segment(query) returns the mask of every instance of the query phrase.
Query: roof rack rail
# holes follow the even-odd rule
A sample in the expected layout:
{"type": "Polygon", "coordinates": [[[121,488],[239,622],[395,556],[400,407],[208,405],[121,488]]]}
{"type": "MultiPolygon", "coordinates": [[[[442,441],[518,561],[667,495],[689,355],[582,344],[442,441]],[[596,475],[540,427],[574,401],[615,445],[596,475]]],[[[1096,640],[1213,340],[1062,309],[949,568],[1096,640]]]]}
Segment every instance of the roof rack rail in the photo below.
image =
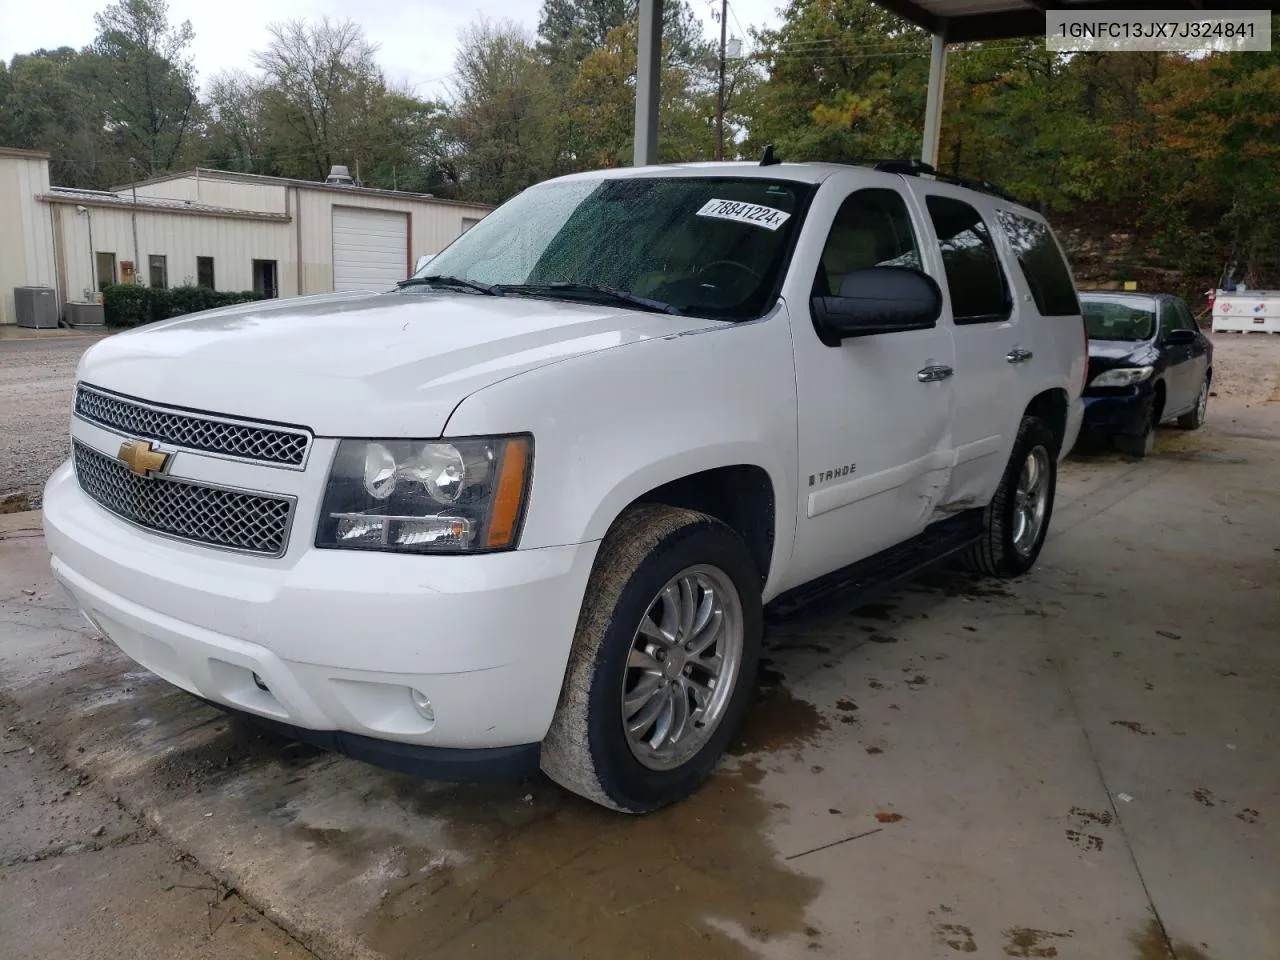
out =
{"type": "Polygon", "coordinates": [[[949,183],[998,197],[1012,203],[1022,203],[1017,198],[997,185],[985,180],[973,179],[940,172],[930,165],[913,158],[900,158],[896,159],[871,159],[856,161],[859,165],[869,165],[879,171],[912,176],[929,176],[939,181],[949,183]]]}

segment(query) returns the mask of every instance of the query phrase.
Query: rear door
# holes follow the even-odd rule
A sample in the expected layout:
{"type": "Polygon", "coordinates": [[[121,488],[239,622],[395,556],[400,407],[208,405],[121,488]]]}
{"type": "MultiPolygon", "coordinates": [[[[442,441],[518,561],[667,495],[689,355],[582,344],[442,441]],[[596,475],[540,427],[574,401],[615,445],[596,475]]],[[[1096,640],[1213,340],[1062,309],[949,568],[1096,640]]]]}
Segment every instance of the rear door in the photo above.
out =
{"type": "Polygon", "coordinates": [[[1016,398],[1020,350],[1033,357],[1034,351],[1024,344],[1020,305],[1014,303],[1008,277],[996,249],[996,228],[992,211],[983,209],[973,193],[944,183],[911,179],[907,183],[914,192],[927,225],[929,253],[941,275],[945,299],[944,316],[952,322],[955,347],[955,397],[951,433],[955,462],[948,489],[940,507],[948,513],[987,503],[998,485],[1013,443],[1022,407],[1016,398]]]}

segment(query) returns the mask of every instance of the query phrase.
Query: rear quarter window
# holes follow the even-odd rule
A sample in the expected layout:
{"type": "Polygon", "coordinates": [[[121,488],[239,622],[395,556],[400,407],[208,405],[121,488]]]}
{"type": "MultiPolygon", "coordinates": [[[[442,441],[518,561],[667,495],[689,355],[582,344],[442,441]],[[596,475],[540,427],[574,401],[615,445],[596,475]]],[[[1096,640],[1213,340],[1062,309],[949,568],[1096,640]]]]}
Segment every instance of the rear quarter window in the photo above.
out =
{"type": "Polygon", "coordinates": [[[1041,316],[1072,316],[1081,313],[1078,297],[1068,268],[1048,226],[1042,222],[1001,209],[998,213],[999,221],[1016,255],[1020,267],[1041,316]]]}

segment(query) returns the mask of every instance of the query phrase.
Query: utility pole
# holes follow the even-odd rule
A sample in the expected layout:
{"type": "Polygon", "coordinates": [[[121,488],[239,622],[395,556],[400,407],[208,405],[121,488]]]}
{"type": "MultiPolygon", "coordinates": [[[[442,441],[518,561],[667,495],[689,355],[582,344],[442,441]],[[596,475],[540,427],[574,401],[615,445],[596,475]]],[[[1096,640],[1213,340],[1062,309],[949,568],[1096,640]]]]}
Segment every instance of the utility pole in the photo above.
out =
{"type": "Polygon", "coordinates": [[[728,0],[721,0],[720,23],[721,28],[720,33],[718,72],[717,119],[717,139],[715,160],[720,161],[724,160],[724,123],[725,101],[727,26],[727,10],[728,0]]]}
{"type": "Polygon", "coordinates": [[[137,195],[136,190],[137,166],[135,158],[130,158],[129,162],[131,175],[132,203],[131,217],[132,223],[132,234],[134,253],[134,262],[133,283],[137,286],[141,267],[139,256],[139,250],[137,230],[137,195]]]}

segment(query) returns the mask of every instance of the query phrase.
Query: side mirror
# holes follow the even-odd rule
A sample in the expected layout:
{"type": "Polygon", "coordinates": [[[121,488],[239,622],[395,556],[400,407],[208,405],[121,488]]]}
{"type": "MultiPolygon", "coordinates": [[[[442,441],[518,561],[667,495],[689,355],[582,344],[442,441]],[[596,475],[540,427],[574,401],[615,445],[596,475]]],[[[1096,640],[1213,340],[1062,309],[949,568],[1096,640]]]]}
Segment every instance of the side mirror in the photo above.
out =
{"type": "Polygon", "coordinates": [[[937,283],[921,271],[912,268],[876,266],[857,270],[844,276],[837,296],[812,297],[811,307],[819,338],[829,346],[836,346],[846,338],[933,328],[942,311],[942,293],[937,283]]]}
{"type": "Polygon", "coordinates": [[[431,262],[435,255],[433,254],[426,254],[419,256],[414,267],[413,275],[416,275],[422,271],[425,266],[431,262]]]}
{"type": "Polygon", "coordinates": [[[1197,338],[1197,334],[1195,331],[1183,329],[1178,329],[1167,332],[1164,338],[1164,343],[1168,345],[1190,345],[1196,342],[1197,338]]]}

